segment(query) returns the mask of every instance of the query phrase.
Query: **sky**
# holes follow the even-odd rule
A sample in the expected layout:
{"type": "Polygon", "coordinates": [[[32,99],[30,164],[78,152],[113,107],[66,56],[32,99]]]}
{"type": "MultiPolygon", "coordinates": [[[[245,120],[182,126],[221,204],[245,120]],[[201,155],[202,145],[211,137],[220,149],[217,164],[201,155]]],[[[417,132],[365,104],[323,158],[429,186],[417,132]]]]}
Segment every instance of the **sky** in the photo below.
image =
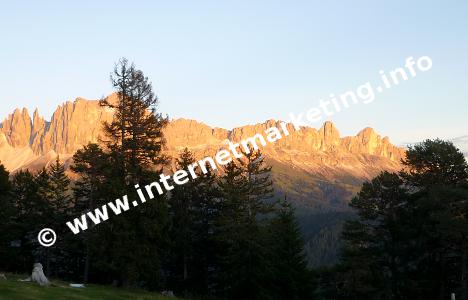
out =
{"type": "Polygon", "coordinates": [[[407,57],[431,56],[433,63],[432,69],[378,95],[375,101],[366,105],[357,105],[330,117],[343,135],[353,135],[368,125],[398,145],[436,137],[466,141],[468,133],[468,17],[468,1],[323,1],[6,1],[0,0],[0,118],[4,118],[17,107],[36,108],[47,120],[59,104],[77,97],[96,99],[113,92],[108,77],[119,57],[127,57],[150,78],[160,101],[159,110],[171,118],[192,118],[213,126],[228,128],[275,119],[288,120],[290,112],[299,113],[317,105],[320,98],[354,89],[362,83],[379,79],[379,70],[389,70],[403,66],[407,57]]]}

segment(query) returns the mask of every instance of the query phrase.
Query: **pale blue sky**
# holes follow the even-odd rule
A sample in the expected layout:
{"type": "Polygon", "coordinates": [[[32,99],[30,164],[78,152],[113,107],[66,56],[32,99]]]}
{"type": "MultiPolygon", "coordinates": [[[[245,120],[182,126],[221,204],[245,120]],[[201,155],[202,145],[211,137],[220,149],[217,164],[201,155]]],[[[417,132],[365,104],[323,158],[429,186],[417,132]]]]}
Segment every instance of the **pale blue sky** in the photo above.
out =
{"type": "Polygon", "coordinates": [[[363,82],[378,80],[378,71],[403,66],[405,57],[429,55],[433,61],[433,69],[379,95],[373,104],[354,106],[332,118],[343,135],[353,134],[369,125],[398,144],[434,137],[449,138],[468,135],[468,17],[468,4],[462,1],[343,1],[270,1],[180,1],[31,1],[0,1],[0,118],[4,117],[16,107],[38,108],[47,119],[59,103],[76,97],[97,98],[111,92],[109,75],[115,61],[124,56],[135,62],[151,79],[160,98],[160,110],[173,118],[184,117],[200,120],[210,125],[228,128],[269,119],[287,119],[289,112],[305,111],[331,92],[336,94],[352,89],[363,82]]]}

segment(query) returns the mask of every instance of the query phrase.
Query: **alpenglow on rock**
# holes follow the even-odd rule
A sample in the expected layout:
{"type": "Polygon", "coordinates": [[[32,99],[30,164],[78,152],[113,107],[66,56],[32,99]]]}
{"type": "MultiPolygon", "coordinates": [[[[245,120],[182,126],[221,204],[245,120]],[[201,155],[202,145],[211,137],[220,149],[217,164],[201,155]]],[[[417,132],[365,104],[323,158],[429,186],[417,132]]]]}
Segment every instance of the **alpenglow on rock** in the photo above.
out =
{"type": "MultiPolygon", "coordinates": [[[[27,109],[17,109],[5,118],[0,127],[0,160],[12,171],[32,165],[37,168],[46,157],[58,154],[66,161],[78,150],[91,141],[97,143],[105,137],[102,128],[102,122],[112,120],[113,111],[99,106],[98,100],[89,100],[78,98],[72,102],[67,102],[57,107],[49,122],[45,121],[36,109],[31,117],[27,109]]],[[[370,175],[366,170],[369,164],[372,169],[397,169],[404,154],[405,150],[391,144],[388,137],[383,138],[371,128],[365,128],[355,136],[342,137],[332,122],[326,122],[318,129],[307,127],[295,132],[293,126],[289,124],[291,135],[264,149],[264,153],[272,159],[297,165],[302,168],[311,170],[323,167],[357,167],[357,173],[362,172],[363,178],[370,175]]],[[[242,126],[231,130],[211,127],[195,120],[180,119],[171,121],[165,130],[168,154],[175,155],[186,146],[198,156],[213,154],[226,144],[226,139],[236,142],[262,132],[268,127],[276,125],[280,121],[270,120],[259,124],[242,126]]]]}

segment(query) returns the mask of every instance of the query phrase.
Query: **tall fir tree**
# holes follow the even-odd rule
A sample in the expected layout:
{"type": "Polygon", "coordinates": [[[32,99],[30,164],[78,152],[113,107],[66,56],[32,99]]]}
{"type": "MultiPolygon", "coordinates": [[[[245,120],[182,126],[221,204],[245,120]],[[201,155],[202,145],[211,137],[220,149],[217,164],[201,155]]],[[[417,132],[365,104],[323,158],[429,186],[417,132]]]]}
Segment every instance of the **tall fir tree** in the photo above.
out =
{"type": "Polygon", "coordinates": [[[3,164],[0,164],[0,220],[3,220],[0,223],[0,257],[4,258],[0,262],[0,269],[11,271],[15,266],[11,263],[17,259],[13,250],[11,247],[11,243],[15,240],[15,216],[17,213],[13,202],[12,187],[9,177],[9,173],[6,169],[3,164]]]}
{"type": "Polygon", "coordinates": [[[195,181],[195,190],[192,201],[193,231],[193,238],[192,271],[191,290],[196,294],[203,294],[212,293],[212,289],[214,285],[217,272],[216,251],[221,249],[216,249],[216,240],[215,236],[216,228],[216,224],[220,211],[220,193],[216,183],[216,176],[211,168],[207,168],[207,173],[197,172],[197,177],[195,181]]]}
{"type": "MultiPolygon", "coordinates": [[[[169,212],[171,217],[170,234],[172,242],[170,254],[171,258],[170,268],[172,284],[175,289],[183,292],[187,292],[189,276],[192,271],[191,266],[192,257],[194,250],[194,245],[193,240],[194,230],[193,199],[197,193],[196,188],[196,184],[190,176],[187,183],[175,187],[171,194],[169,206],[170,206],[169,212]]],[[[189,165],[195,162],[195,160],[192,154],[186,147],[176,160],[176,168],[180,170],[186,170],[189,165]]]]}
{"type": "Polygon", "coordinates": [[[46,222],[46,226],[53,229],[60,238],[56,242],[53,246],[45,248],[39,248],[37,256],[45,262],[45,271],[47,275],[62,275],[71,273],[70,266],[66,263],[71,257],[69,245],[67,242],[68,232],[64,226],[67,219],[71,214],[71,210],[73,205],[70,186],[71,182],[65,172],[64,164],[62,164],[58,155],[55,161],[47,169],[43,168],[39,173],[35,175],[34,181],[37,186],[37,197],[41,199],[40,201],[47,204],[47,212],[44,218],[46,222]]]}
{"type": "Polygon", "coordinates": [[[266,166],[260,151],[244,153],[245,158],[230,162],[224,169],[224,174],[218,182],[221,194],[221,209],[219,217],[218,238],[220,245],[226,251],[219,256],[220,272],[218,289],[220,294],[230,299],[244,298],[248,295],[246,299],[267,299],[271,289],[269,285],[268,278],[270,272],[267,257],[267,243],[266,216],[273,211],[273,204],[268,202],[272,195],[271,168],[266,166]]]}
{"type": "Polygon", "coordinates": [[[14,198],[15,215],[12,221],[14,234],[17,238],[17,244],[20,246],[17,248],[19,259],[17,270],[24,272],[29,272],[32,265],[35,261],[37,257],[34,252],[44,248],[37,243],[36,235],[39,229],[47,226],[51,213],[51,209],[48,202],[38,195],[38,185],[33,174],[27,170],[20,170],[13,175],[12,180],[12,194],[14,198]]]}
{"type": "MultiPolygon", "coordinates": [[[[171,277],[170,287],[189,295],[190,294],[207,294],[214,275],[213,271],[215,264],[213,259],[214,253],[214,240],[213,236],[216,216],[218,211],[217,190],[215,183],[215,176],[209,167],[205,174],[196,168],[195,172],[196,178],[189,177],[188,182],[175,188],[171,193],[170,204],[171,226],[170,234],[172,242],[171,249],[171,262],[169,266],[171,277]]],[[[180,154],[176,162],[177,169],[187,170],[188,166],[196,162],[193,155],[186,147],[180,154]]]]}
{"type": "MultiPolygon", "coordinates": [[[[75,183],[73,188],[74,200],[74,213],[78,215],[91,211],[105,204],[108,199],[106,198],[108,194],[105,186],[107,174],[109,167],[109,156],[96,144],[90,143],[75,153],[73,157],[73,164],[69,167],[75,174],[79,175],[79,179],[75,183]]],[[[103,230],[96,229],[91,226],[86,232],[82,232],[75,240],[80,238],[79,245],[82,251],[80,251],[84,259],[83,274],[83,282],[86,283],[90,280],[90,271],[93,258],[97,257],[96,246],[105,234],[103,230]]]]}
{"type": "Polygon", "coordinates": [[[47,196],[47,200],[50,204],[54,212],[54,221],[58,224],[62,224],[70,214],[70,210],[72,206],[72,202],[70,186],[71,181],[65,172],[65,168],[63,162],[62,164],[58,155],[55,162],[49,166],[48,172],[49,176],[49,180],[47,196]]]}
{"type": "MultiPolygon", "coordinates": [[[[100,105],[114,109],[114,120],[104,123],[104,129],[107,135],[106,144],[111,163],[107,179],[108,185],[114,189],[109,191],[108,196],[117,198],[125,195],[138,199],[134,188],[137,184],[143,186],[157,180],[167,159],[161,152],[165,141],[162,130],[168,121],[156,110],[158,101],[152,89],[152,84],[144,75],[142,71],[137,69],[125,59],[121,59],[116,66],[111,77],[111,82],[116,91],[116,100],[112,101],[108,98],[101,100],[100,105]]],[[[108,243],[105,248],[111,249],[109,266],[116,281],[124,285],[142,285],[155,288],[161,283],[161,259],[168,244],[167,229],[168,216],[166,199],[163,195],[134,208],[123,216],[114,219],[111,225],[106,223],[103,230],[107,230],[108,243]]]]}
{"type": "Polygon", "coordinates": [[[153,91],[152,84],[146,76],[126,59],[122,58],[115,66],[111,79],[112,84],[116,91],[117,100],[112,103],[111,98],[102,99],[99,104],[114,110],[114,121],[104,123],[104,129],[109,139],[105,142],[113,153],[118,154],[117,162],[120,163],[121,177],[136,185],[148,169],[152,169],[156,165],[164,165],[168,160],[161,152],[165,142],[162,130],[167,125],[168,119],[163,117],[157,110],[158,100],[153,91]]]}
{"type": "Polygon", "coordinates": [[[279,203],[279,207],[269,226],[269,250],[268,257],[271,262],[269,263],[273,268],[271,280],[271,285],[274,292],[272,295],[275,299],[289,299],[294,300],[309,299],[313,299],[313,289],[311,272],[308,270],[304,246],[304,242],[291,204],[285,199],[279,203]]]}
{"type": "Polygon", "coordinates": [[[342,276],[345,296],[351,299],[362,299],[362,297],[370,297],[374,299],[404,299],[401,285],[404,284],[403,272],[406,267],[402,258],[407,240],[403,238],[410,232],[405,232],[407,222],[408,196],[407,192],[404,188],[402,179],[396,174],[384,172],[371,181],[364,183],[362,188],[356,197],[352,199],[350,206],[357,210],[358,216],[356,220],[349,221],[345,224],[343,232],[344,246],[342,255],[343,271],[342,276]]]}

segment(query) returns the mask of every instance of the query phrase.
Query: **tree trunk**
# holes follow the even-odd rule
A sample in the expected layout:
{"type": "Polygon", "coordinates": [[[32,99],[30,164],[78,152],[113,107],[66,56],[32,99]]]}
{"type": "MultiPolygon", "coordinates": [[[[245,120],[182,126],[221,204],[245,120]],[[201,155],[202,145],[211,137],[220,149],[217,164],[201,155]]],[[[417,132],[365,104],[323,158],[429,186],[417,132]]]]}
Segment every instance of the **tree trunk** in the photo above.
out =
{"type": "Polygon", "coordinates": [[[50,263],[50,250],[48,247],[46,250],[46,275],[50,277],[51,276],[50,263]]]}
{"type": "Polygon", "coordinates": [[[84,283],[88,283],[89,276],[90,258],[89,242],[87,238],[86,245],[86,254],[84,270],[83,278],[84,283]]]}
{"type": "Polygon", "coordinates": [[[187,263],[187,259],[185,255],[183,260],[184,262],[183,278],[184,282],[187,279],[188,275],[187,263]]]}
{"type": "Polygon", "coordinates": [[[467,269],[467,259],[468,251],[466,247],[466,245],[464,245],[462,259],[462,265],[461,284],[461,299],[464,300],[468,300],[467,282],[468,278],[467,269]]]}
{"type": "Polygon", "coordinates": [[[444,257],[441,255],[440,254],[441,260],[441,271],[439,279],[439,300],[444,300],[445,298],[445,263],[446,265],[444,257]]]}

